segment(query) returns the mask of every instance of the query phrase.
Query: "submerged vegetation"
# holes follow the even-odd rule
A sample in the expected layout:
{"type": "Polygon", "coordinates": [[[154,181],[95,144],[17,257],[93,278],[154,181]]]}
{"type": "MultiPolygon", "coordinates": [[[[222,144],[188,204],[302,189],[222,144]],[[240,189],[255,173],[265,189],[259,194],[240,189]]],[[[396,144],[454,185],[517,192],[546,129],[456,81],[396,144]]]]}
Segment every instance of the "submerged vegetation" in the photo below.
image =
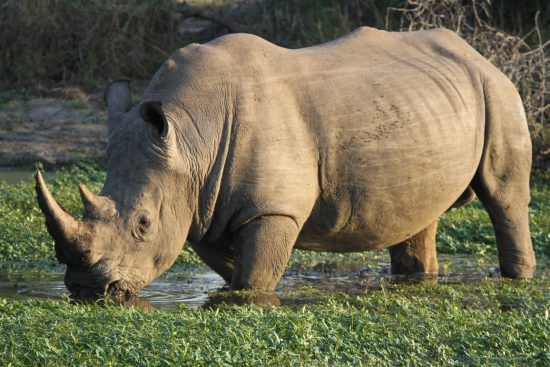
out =
{"type": "Polygon", "coordinates": [[[550,363],[548,348],[550,341],[548,310],[550,303],[547,281],[518,282],[504,281],[497,284],[421,286],[403,286],[389,292],[382,290],[358,296],[334,295],[320,297],[319,302],[276,307],[241,306],[219,306],[213,309],[190,309],[184,306],[175,312],[156,311],[149,313],[117,307],[103,307],[47,301],[13,302],[0,299],[0,330],[9,331],[0,333],[0,364],[56,366],[66,365],[93,366],[127,365],[144,366],[198,365],[235,366],[283,365],[318,366],[363,365],[382,366],[407,365],[500,365],[545,366],[550,363]]]}

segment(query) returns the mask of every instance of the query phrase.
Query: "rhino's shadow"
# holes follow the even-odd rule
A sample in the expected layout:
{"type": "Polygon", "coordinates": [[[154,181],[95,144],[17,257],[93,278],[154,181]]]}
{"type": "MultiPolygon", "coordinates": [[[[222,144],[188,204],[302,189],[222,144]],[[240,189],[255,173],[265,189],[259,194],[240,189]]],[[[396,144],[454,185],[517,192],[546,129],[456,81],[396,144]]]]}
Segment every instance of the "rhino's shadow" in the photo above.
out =
{"type": "Polygon", "coordinates": [[[250,305],[273,306],[279,306],[281,303],[279,297],[275,292],[255,291],[232,291],[222,288],[222,289],[209,294],[208,300],[200,307],[210,309],[225,305],[229,306],[234,305],[250,305]]]}

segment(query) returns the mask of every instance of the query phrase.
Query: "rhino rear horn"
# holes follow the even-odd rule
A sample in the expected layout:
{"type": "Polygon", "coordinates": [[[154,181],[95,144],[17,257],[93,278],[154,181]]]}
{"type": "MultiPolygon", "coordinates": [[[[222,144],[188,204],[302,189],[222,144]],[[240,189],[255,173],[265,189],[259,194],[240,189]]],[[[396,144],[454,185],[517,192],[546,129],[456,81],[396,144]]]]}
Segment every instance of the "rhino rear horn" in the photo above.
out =
{"type": "Polygon", "coordinates": [[[111,217],[116,214],[115,204],[112,200],[106,197],[102,196],[98,196],[92,193],[84,184],[80,184],[79,187],[80,194],[84,207],[84,218],[89,218],[96,219],[103,215],[107,217],[111,217]]]}
{"type": "Polygon", "coordinates": [[[104,100],[108,110],[110,116],[120,113],[124,113],[129,111],[131,107],[131,98],[130,81],[126,80],[118,80],[110,83],[106,88],[104,94],[104,100]]]}
{"type": "Polygon", "coordinates": [[[41,173],[38,170],[35,175],[36,185],[36,189],[39,206],[45,217],[48,231],[57,244],[64,246],[77,243],[80,236],[80,226],[78,221],[70,214],[60,207],[49,191],[45,183],[41,173]]]}
{"type": "Polygon", "coordinates": [[[85,212],[86,211],[98,211],[100,205],[98,202],[98,198],[83,184],[79,184],[79,188],[81,199],[83,203],[85,212]]]}

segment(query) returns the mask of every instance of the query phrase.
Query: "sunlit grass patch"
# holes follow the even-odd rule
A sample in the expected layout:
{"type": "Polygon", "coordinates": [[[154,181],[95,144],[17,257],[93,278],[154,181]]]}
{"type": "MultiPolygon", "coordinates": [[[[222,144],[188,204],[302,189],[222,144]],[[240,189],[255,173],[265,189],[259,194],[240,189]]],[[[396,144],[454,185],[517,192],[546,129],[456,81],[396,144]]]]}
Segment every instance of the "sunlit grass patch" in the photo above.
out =
{"type": "Polygon", "coordinates": [[[130,365],[154,366],[159,365],[241,365],[245,366],[270,365],[311,365],[320,366],[365,365],[388,366],[399,365],[516,365],[543,366],[550,362],[547,347],[550,337],[548,281],[529,282],[505,281],[472,285],[402,286],[389,291],[379,291],[357,296],[327,295],[312,304],[276,307],[240,306],[220,306],[213,309],[192,309],[185,307],[176,312],[155,311],[150,313],[116,307],[104,308],[92,305],[74,305],[64,302],[13,302],[0,299],[0,329],[10,331],[0,333],[0,365],[77,365],[81,366],[130,365]]]}

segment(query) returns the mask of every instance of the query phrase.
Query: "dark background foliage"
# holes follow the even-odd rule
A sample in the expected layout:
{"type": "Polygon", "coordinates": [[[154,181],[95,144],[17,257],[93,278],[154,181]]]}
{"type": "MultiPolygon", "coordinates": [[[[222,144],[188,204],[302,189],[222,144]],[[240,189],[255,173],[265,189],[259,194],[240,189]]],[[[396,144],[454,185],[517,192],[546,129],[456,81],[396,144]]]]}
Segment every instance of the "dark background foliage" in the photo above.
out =
{"type": "Polygon", "coordinates": [[[414,30],[436,27],[446,27],[454,30],[511,78],[522,95],[533,139],[535,163],[544,167],[550,151],[548,147],[548,127],[549,107],[546,88],[547,72],[546,53],[550,31],[550,8],[545,0],[258,0],[197,0],[185,2],[170,0],[8,0],[0,3],[0,90],[17,89],[40,90],[62,85],[79,85],[91,90],[101,89],[106,81],[118,78],[146,81],[174,50],[191,42],[206,42],[215,37],[232,32],[245,32],[257,34],[281,46],[293,48],[308,46],[339,37],[362,25],[393,30],[414,30]]]}
{"type": "MultiPolygon", "coordinates": [[[[238,0],[194,1],[197,5],[190,5],[169,0],[119,0],[115,1],[83,0],[7,0],[0,5],[0,68],[2,75],[2,88],[18,86],[31,86],[37,83],[98,83],[110,78],[122,76],[147,80],[162,61],[177,48],[192,42],[204,42],[226,33],[235,32],[255,33],[282,46],[294,48],[308,46],[338,37],[362,25],[398,30],[402,14],[394,9],[414,8],[414,3],[439,4],[438,11],[447,13],[468,12],[474,3],[480,10],[480,16],[497,29],[508,34],[523,36],[536,27],[535,20],[538,12],[538,26],[543,40],[547,40],[550,33],[550,7],[544,6],[545,0],[492,0],[453,0],[431,1],[375,0],[280,0],[248,1],[238,0]],[[185,19],[205,19],[210,22],[203,30],[187,32],[184,27],[194,26],[185,19]]],[[[430,22],[428,11],[417,15],[415,22],[430,22]]],[[[527,43],[533,45],[539,41],[532,34],[527,43]]],[[[441,21],[441,26],[450,26],[448,19],[441,21]]]]}

